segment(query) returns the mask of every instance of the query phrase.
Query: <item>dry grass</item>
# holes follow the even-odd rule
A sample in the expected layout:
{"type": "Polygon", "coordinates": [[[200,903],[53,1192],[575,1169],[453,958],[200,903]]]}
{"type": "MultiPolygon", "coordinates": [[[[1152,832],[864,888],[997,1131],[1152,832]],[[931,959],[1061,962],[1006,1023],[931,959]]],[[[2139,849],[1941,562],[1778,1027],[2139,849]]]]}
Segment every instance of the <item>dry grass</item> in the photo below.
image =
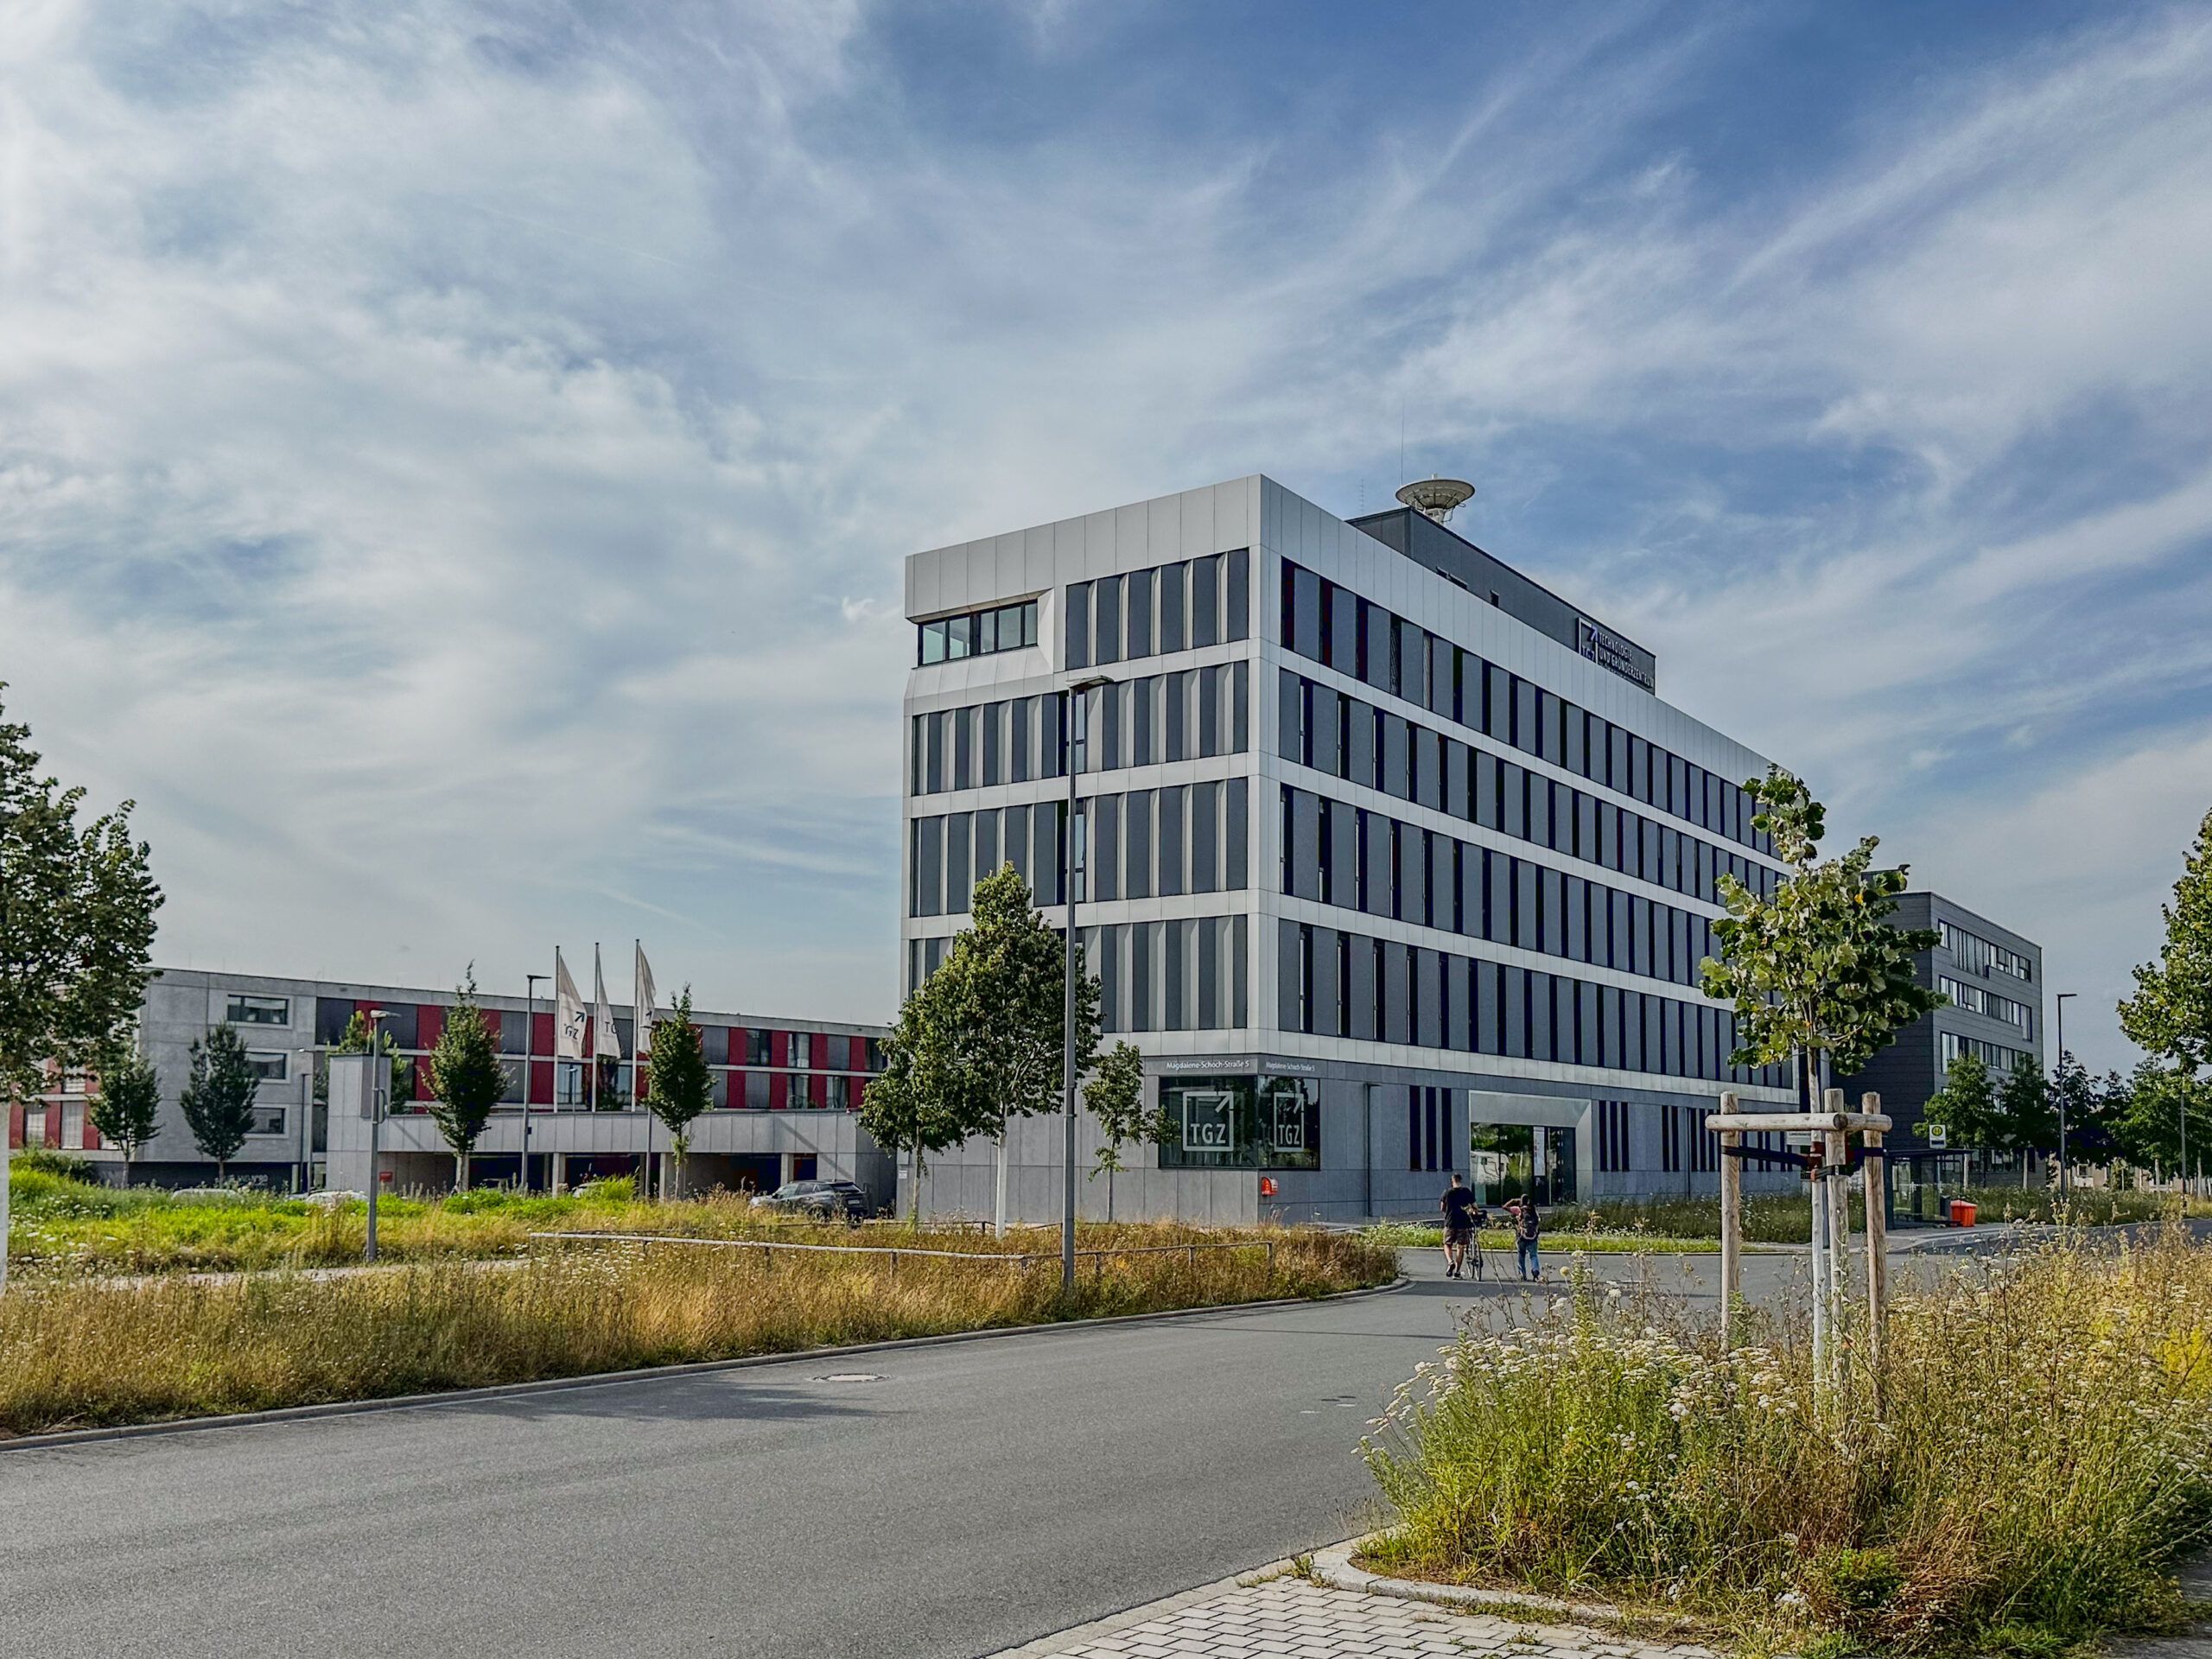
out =
{"type": "Polygon", "coordinates": [[[2212,1537],[2212,1252],[2175,1228],[2139,1249],[2092,1243],[2075,1234],[1897,1297],[1879,1375],[1860,1363],[1853,1399],[1883,1406],[1825,1419],[1811,1407],[1809,1358],[1800,1325],[1768,1325],[1733,1356],[1719,1353],[1712,1330],[1664,1298],[1620,1298],[1586,1280],[1521,1328],[1498,1335],[1470,1331],[1403,1391],[1369,1447],[1371,1466],[1402,1520],[1382,1554],[1402,1570],[1471,1582],[1508,1583],[1688,1611],[1765,1647],[1865,1642],[1902,1650],[2047,1650],[2113,1630],[2159,1628],[2180,1611],[2171,1572],[2177,1554],[2212,1537]]]}
{"type": "MultiPolygon", "coordinates": [[[[111,1189],[39,1171],[17,1171],[13,1182],[11,1268],[33,1277],[340,1268],[363,1261],[366,1224],[365,1206],[357,1201],[335,1209],[249,1192],[220,1198],[178,1198],[155,1189],[111,1189]]],[[[488,1189],[440,1198],[387,1198],[379,1204],[379,1253],[388,1261],[416,1262],[523,1256],[537,1232],[652,1233],[696,1237],[797,1239],[853,1243],[850,1230],[751,1208],[747,1199],[724,1192],[679,1202],[644,1204],[631,1201],[626,1181],[580,1195],[521,1197],[488,1189]]],[[[1033,1230],[996,1241],[971,1229],[870,1226],[865,1236],[932,1248],[1010,1251],[1057,1249],[1057,1236],[1043,1245],[1033,1230]]],[[[1122,1225],[1110,1230],[1086,1226],[1086,1241],[1142,1243],[1180,1241],[1186,1234],[1122,1225]]]]}
{"type": "Polygon", "coordinates": [[[1274,1243],[1273,1258],[1261,1247],[1086,1261],[1073,1299],[1062,1300],[1057,1258],[1032,1265],[792,1255],[677,1246],[557,1245],[498,1266],[447,1260],[334,1276],[284,1272],[213,1279],[173,1274],[130,1281],[74,1276],[27,1282],[0,1300],[0,1431],[19,1433],[453,1389],[1005,1325],[1335,1292],[1389,1279],[1393,1257],[1344,1236],[1285,1230],[1248,1236],[1274,1243]]]}

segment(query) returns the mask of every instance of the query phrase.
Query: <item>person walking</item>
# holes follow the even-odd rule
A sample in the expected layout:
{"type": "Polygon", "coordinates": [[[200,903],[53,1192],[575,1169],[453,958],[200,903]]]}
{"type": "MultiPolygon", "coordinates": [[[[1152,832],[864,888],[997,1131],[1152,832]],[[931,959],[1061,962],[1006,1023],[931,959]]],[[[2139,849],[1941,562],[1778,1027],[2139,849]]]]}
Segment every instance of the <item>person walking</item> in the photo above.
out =
{"type": "Polygon", "coordinates": [[[1512,1218],[1516,1249],[1516,1264],[1520,1277],[1528,1281],[1541,1281],[1539,1246],[1541,1226],[1537,1205],[1533,1196],[1516,1198],[1507,1206],[1512,1218]]]}
{"type": "Polygon", "coordinates": [[[1476,1230],[1479,1211],[1473,1192],[1464,1185],[1461,1178],[1455,1171],[1439,1204],[1444,1217],[1443,1243],[1447,1278],[1465,1278],[1471,1249],[1476,1276],[1480,1277],[1481,1262],[1476,1230]]]}

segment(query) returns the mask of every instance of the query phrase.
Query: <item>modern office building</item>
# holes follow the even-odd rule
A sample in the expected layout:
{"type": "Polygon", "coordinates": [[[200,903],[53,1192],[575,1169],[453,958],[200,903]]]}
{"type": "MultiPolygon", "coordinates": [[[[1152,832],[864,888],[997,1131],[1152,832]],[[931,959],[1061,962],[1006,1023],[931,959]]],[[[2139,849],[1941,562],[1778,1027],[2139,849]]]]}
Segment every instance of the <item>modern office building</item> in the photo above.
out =
{"type": "MultiPolygon", "coordinates": [[[[905,600],[918,639],[906,701],[902,978],[909,989],[943,960],[976,876],[1011,860],[1058,927],[1072,795],[1077,934],[1102,985],[1105,1030],[1137,1044],[1176,1133],[1117,1179],[1116,1212],[1229,1220],[1427,1213],[1454,1168],[1494,1200],[1530,1188],[1544,1201],[1715,1191],[1719,1148],[1701,1122],[1726,1086],[1755,1106],[1792,1100],[1781,1075],[1731,1069],[1732,1018],[1697,989],[1723,871],[1770,889],[1779,872],[1738,785],[1765,760],[1658,697],[1652,653],[1446,528],[1449,487],[1408,486],[1424,505],[1345,521],[1256,476],[910,556],[905,600]]],[[[1011,1210],[1033,1220],[1059,1211],[1059,1124],[1020,1122],[1009,1139],[1011,1210]]],[[[927,1207],[988,1213],[994,1148],[973,1144],[930,1168],[927,1207]]],[[[1084,1183],[1085,1211],[1104,1211],[1104,1179],[1084,1183]]],[[[1754,1169],[1754,1188],[1792,1179],[1754,1169]]]]}
{"type": "Polygon", "coordinates": [[[1987,1066],[1994,1087],[2024,1058],[2043,1071],[2041,951],[2036,944],[1936,893],[1914,891],[1902,895],[1892,924],[1901,929],[1936,931],[1940,943],[1916,958],[1915,981],[1944,994],[1948,1002],[1904,1028],[1892,1046],[1878,1052],[1859,1076],[1842,1081],[1852,1099],[1868,1090],[1878,1093],[1895,1124],[1888,1140],[1908,1149],[1925,1146],[1920,1119],[1928,1098],[1943,1086],[1949,1063],[1965,1051],[1977,1053],[1987,1066]]]}
{"type": "MultiPolygon", "coordinates": [[[[172,969],[159,971],[146,991],[139,1039],[162,1083],[160,1131],[127,1171],[131,1179],[170,1185],[213,1180],[217,1167],[199,1153],[178,1103],[194,1042],[224,1022],[242,1034],[260,1076],[253,1130],[226,1172],[234,1179],[360,1191],[372,1178],[362,1125],[330,1122],[317,1096],[321,1060],[356,1014],[379,1008],[404,1064],[382,1140],[387,1188],[437,1190],[451,1185],[454,1160],[424,1108],[429,1096],[429,1053],[442,1032],[451,991],[172,969]]],[[[788,1179],[852,1179],[891,1199],[889,1166],[859,1132],[855,1113],[870,1075],[880,1069],[880,1027],[694,1011],[714,1077],[714,1110],[694,1124],[686,1181],[693,1187],[771,1187],[788,1179]]],[[[635,1172],[646,1151],[668,1152],[668,1132],[632,1106],[631,1065],[602,1060],[596,1094],[582,1063],[554,1060],[553,1008],[548,1000],[486,995],[479,999],[509,1061],[509,1109],[494,1113],[473,1164],[474,1182],[513,1182],[518,1172],[524,1077],[528,1071],[532,1185],[635,1172]]],[[[87,1111],[98,1079],[56,1073],[48,1094],[11,1109],[10,1145],[51,1147],[90,1157],[109,1180],[126,1178],[122,1153],[101,1141],[87,1111]]],[[[632,1053],[632,1009],[614,1007],[621,1051],[632,1053]]]]}

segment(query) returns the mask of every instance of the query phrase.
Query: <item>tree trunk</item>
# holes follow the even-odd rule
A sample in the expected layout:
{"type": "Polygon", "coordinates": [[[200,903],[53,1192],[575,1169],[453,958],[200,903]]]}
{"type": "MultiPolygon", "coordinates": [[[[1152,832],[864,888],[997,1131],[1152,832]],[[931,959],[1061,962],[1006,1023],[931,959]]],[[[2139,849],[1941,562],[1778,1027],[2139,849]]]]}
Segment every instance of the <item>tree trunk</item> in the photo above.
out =
{"type": "Polygon", "coordinates": [[[465,1192],[469,1189],[471,1154],[467,1148],[456,1154],[456,1192],[465,1192]]]}
{"type": "Polygon", "coordinates": [[[1109,1227],[1113,1224],[1115,1218],[1115,1183],[1119,1166],[1116,1164],[1109,1166],[1109,1202],[1107,1221],[1109,1227]]]}
{"type": "Polygon", "coordinates": [[[910,1195],[909,1218],[910,1230],[918,1230],[921,1190],[925,1170],[925,1163],[922,1156],[920,1146],[917,1144],[912,1150],[911,1161],[912,1178],[910,1195]]]}

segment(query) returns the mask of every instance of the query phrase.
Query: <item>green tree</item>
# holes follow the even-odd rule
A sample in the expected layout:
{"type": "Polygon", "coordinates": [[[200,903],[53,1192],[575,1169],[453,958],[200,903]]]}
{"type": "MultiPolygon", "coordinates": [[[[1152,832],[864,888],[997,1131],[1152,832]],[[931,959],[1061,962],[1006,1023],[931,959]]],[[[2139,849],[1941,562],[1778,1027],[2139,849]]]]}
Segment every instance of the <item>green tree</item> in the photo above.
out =
{"type": "Polygon", "coordinates": [[[880,1148],[911,1160],[910,1222],[918,1225],[921,1192],[929,1157],[960,1145],[983,1114],[958,1093],[969,1080],[957,1061],[950,983],[939,974],[931,975],[908,996],[883,1047],[882,1071],[866,1087],[859,1116],[860,1127],[880,1148]]]}
{"type": "MultiPolygon", "coordinates": [[[[1065,952],[1062,941],[1033,906],[1030,890],[1009,862],[976,884],[970,904],[971,926],[957,936],[938,975],[947,982],[943,990],[946,1050],[958,1077],[948,1081],[949,1095],[968,1118],[970,1133],[989,1135],[996,1147],[995,1228],[1002,1236],[1006,1224],[1007,1138],[1013,1118],[1053,1112],[1059,1108],[1065,1052],[1065,952]]],[[[1084,973],[1078,944],[1074,1052],[1077,1076],[1095,1064],[1098,1039],[1099,983],[1084,973]]]]}
{"type": "Polygon", "coordinates": [[[1717,884],[1730,915],[1713,924],[1721,956],[1704,964],[1704,988],[1708,997],[1733,1002],[1740,1041],[1732,1063],[1747,1066],[1796,1061],[1801,1090],[1808,1099],[1820,1086],[1824,1058],[1839,1072],[1857,1072],[1904,1027],[1946,1000],[1914,979],[1915,957],[1936,947],[1936,931],[1894,929],[1885,922],[1907,884],[1907,867],[1875,868],[1872,858],[1878,840],[1870,836],[1839,859],[1818,860],[1825,810],[1796,777],[1777,766],[1744,785],[1763,804],[1753,827],[1771,835],[1777,856],[1791,871],[1768,900],[1725,873],[1717,884]]]}
{"type": "Polygon", "coordinates": [[[1948,1141],[1960,1147],[1987,1151],[2000,1149],[2004,1144],[2004,1126],[1986,1063],[1972,1051],[1962,1051],[1948,1065],[1944,1086],[1929,1097],[1922,1110],[1922,1124],[1940,1124],[1946,1129],[1948,1141]]]}
{"type": "Polygon", "coordinates": [[[2046,1077],[2032,1056],[2020,1053],[2000,1088],[1998,1104],[2004,1149],[2027,1154],[2056,1147],[2057,1135],[2056,1110],[2046,1077]]]}
{"type": "Polygon", "coordinates": [[[49,1059],[67,1068],[96,1067],[118,1052],[151,976],[150,950],[162,893],[149,874],[148,845],[130,838],[130,801],[80,827],[78,821],[86,791],[37,774],[40,755],[28,747],[29,728],[0,720],[0,1096],[39,1093],[49,1059]]]}
{"type": "Polygon", "coordinates": [[[2185,1146],[2188,1173],[2200,1172],[2212,1150],[2212,1087],[2179,1066],[2169,1066],[2148,1058],[2139,1063],[2129,1077],[2125,1110],[2113,1128],[2123,1156],[2131,1163],[2145,1168],[2174,1172],[2183,1170],[2185,1146]]]}
{"type": "Polygon", "coordinates": [[[648,1063],[646,1105],[652,1113],[670,1131],[676,1164],[675,1187],[680,1195],[683,1184],[683,1162],[690,1150],[690,1125],[711,1106],[712,1078],[704,1054],[702,1032],[692,1021],[692,997],[688,983],[671,1010],[653,1023],[648,1063]]]}
{"type": "Polygon", "coordinates": [[[251,1128],[258,1081],[242,1039],[233,1027],[225,1022],[191,1045],[189,1076],[180,1098],[181,1109],[200,1153],[218,1164],[218,1180],[226,1179],[228,1160],[237,1154],[251,1128]]]}
{"type": "Polygon", "coordinates": [[[1086,1107],[1097,1121],[1103,1139],[1088,1179],[1104,1173],[1109,1179],[1108,1222],[1114,1219],[1115,1177],[1126,1167],[1122,1157],[1122,1147],[1133,1144],[1163,1144],[1173,1133],[1164,1109],[1146,1109],[1145,1082],[1140,1050],[1126,1041],[1118,1042],[1103,1054],[1083,1091],[1086,1107]]]}
{"type": "MultiPolygon", "coordinates": [[[[2161,906],[2166,937],[2158,961],[2135,968],[2136,995],[2117,1004],[2123,1032],[2150,1055],[2171,1063],[2179,1074],[2178,1090],[2168,1090],[2177,1114],[2192,1094],[2197,1071],[2212,1067],[2212,812],[2206,813],[2174,888],[2173,903],[2161,906]]],[[[2187,1163],[2190,1173],[2202,1162],[2192,1116],[2177,1117],[2175,1166],[2187,1163]],[[2191,1142],[2184,1155],[2181,1142],[2185,1137],[2191,1142]]]]}
{"type": "Polygon", "coordinates": [[[428,1062],[435,1098],[429,1110],[455,1158],[455,1190],[466,1191],[469,1184],[469,1160],[506,1086],[508,1074],[479,1003],[472,963],[428,1062]]]}
{"type": "Polygon", "coordinates": [[[156,1068],[149,1059],[133,1050],[118,1050],[99,1071],[99,1096],[88,1105],[87,1116],[102,1139],[122,1148],[127,1167],[144,1145],[159,1134],[160,1086],[156,1068]]]}
{"type": "Polygon", "coordinates": [[[2066,1133],[2066,1157],[2069,1166],[2096,1157],[2101,1147],[2100,1090],[2071,1052],[2061,1054],[2048,1080],[2050,1146],[2056,1148],[2062,1109],[2066,1133]]]}

